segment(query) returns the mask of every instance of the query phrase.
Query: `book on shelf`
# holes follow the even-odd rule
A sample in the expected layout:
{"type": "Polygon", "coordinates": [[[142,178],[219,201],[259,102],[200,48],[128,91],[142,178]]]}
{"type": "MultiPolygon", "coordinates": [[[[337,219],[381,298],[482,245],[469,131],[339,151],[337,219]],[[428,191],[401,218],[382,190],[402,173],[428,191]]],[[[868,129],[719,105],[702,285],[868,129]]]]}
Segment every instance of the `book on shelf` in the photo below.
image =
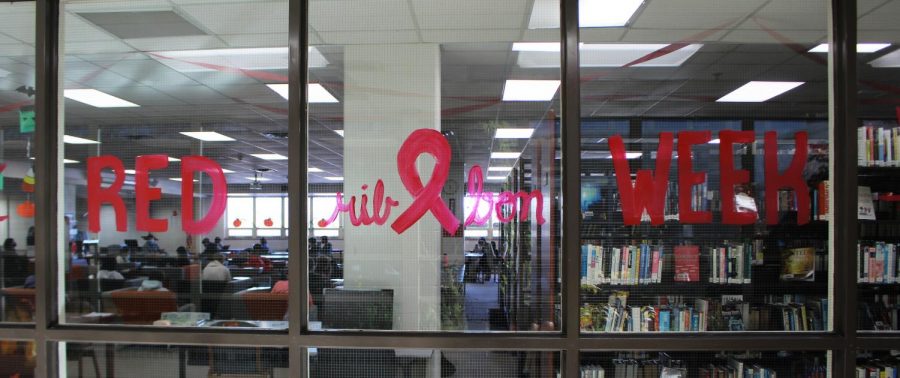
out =
{"type": "Polygon", "coordinates": [[[817,184],[813,190],[812,202],[813,210],[812,212],[813,220],[826,221],[831,220],[831,212],[829,204],[829,198],[831,194],[831,185],[829,180],[823,180],[817,184]]]}
{"type": "Polygon", "coordinates": [[[699,281],[700,271],[699,255],[700,257],[699,247],[694,245],[683,245],[674,247],[674,258],[675,262],[674,267],[674,281],[679,282],[695,282],[699,281]]]}
{"type": "Polygon", "coordinates": [[[898,258],[897,243],[875,242],[857,244],[858,256],[858,270],[857,283],[880,284],[887,284],[900,283],[900,278],[897,273],[900,273],[900,262],[898,258]]]}
{"type": "Polygon", "coordinates": [[[599,365],[582,365],[580,369],[580,378],[605,378],[605,371],[603,367],[599,365]]]}
{"type": "Polygon", "coordinates": [[[591,285],[609,284],[614,285],[640,285],[660,283],[662,275],[664,252],[661,244],[656,245],[648,243],[642,243],[635,245],[627,245],[620,247],[608,247],[600,245],[588,244],[582,245],[581,254],[581,283],[591,285]]]}
{"type": "Polygon", "coordinates": [[[876,220],[876,215],[872,192],[870,187],[862,186],[858,186],[858,213],[857,215],[859,220],[876,220]]]}
{"type": "Polygon", "coordinates": [[[869,359],[861,363],[857,363],[856,370],[856,378],[895,378],[900,376],[900,360],[893,356],[889,356],[885,358],[879,358],[869,359]]]}
{"type": "Polygon", "coordinates": [[[868,167],[895,167],[900,166],[900,127],[879,127],[867,125],[858,128],[857,140],[858,146],[858,154],[857,158],[859,166],[868,167]]]}
{"type": "Polygon", "coordinates": [[[762,241],[755,242],[737,243],[726,243],[722,246],[710,248],[710,276],[707,281],[716,284],[747,284],[751,283],[752,273],[751,267],[754,263],[756,256],[756,249],[762,248],[762,241]]]}
{"type": "Polygon", "coordinates": [[[872,296],[873,297],[860,296],[859,309],[859,319],[860,329],[871,330],[896,330],[900,329],[900,301],[900,294],[883,294],[879,293],[872,296]]]}
{"type": "Polygon", "coordinates": [[[782,268],[780,276],[781,280],[786,281],[815,281],[816,256],[815,249],[811,247],[803,247],[801,248],[792,248],[783,250],[781,257],[782,268]]]}

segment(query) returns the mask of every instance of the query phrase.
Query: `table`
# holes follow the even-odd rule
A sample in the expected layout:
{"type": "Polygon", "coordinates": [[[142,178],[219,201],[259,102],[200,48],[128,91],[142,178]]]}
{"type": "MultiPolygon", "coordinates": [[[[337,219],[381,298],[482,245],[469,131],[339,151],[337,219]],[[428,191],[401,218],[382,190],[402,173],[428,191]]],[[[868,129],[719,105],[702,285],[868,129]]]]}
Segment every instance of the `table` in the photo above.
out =
{"type": "MultiPolygon", "coordinates": [[[[181,346],[179,349],[179,378],[186,378],[186,369],[190,359],[193,361],[195,365],[199,365],[202,360],[199,355],[189,356],[189,347],[181,346]]],[[[288,327],[288,321],[266,321],[240,320],[236,322],[251,324],[255,328],[262,328],[270,330],[286,330],[288,327]]],[[[222,320],[205,322],[198,327],[201,328],[208,328],[213,327],[224,322],[234,322],[236,321],[222,320]]],[[[229,327],[232,328],[251,328],[249,327],[229,327]]],[[[208,358],[206,363],[209,363],[208,358]]],[[[284,367],[289,367],[285,365],[284,367]]]]}

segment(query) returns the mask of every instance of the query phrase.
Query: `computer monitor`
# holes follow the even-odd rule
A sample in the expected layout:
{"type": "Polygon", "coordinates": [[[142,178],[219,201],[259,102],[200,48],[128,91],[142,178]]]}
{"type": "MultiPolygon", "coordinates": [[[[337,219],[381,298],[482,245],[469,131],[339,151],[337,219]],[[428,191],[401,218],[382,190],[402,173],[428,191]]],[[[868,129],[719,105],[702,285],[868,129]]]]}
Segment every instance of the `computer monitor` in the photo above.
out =
{"type": "Polygon", "coordinates": [[[387,289],[362,289],[324,288],[323,293],[324,302],[318,312],[319,318],[322,322],[322,327],[328,329],[355,329],[378,330],[391,330],[393,326],[393,290],[387,289]]]}
{"type": "Polygon", "coordinates": [[[133,249],[139,248],[139,244],[137,240],[135,239],[128,239],[124,240],[124,243],[127,248],[135,248],[133,249]]]}

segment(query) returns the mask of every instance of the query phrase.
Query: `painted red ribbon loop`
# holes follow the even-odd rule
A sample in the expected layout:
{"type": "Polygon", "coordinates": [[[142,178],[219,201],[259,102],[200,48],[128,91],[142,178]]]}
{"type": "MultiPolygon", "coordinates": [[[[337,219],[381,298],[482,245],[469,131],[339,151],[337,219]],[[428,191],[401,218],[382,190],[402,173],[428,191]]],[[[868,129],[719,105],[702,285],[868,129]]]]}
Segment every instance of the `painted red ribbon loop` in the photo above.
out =
{"type": "Polygon", "coordinates": [[[428,210],[438,220],[444,230],[453,236],[460,225],[459,221],[443,201],[440,196],[444,185],[449,176],[451,153],[451,146],[439,131],[432,129],[420,129],[413,132],[404,142],[397,154],[398,172],[404,186],[413,198],[411,205],[390,225],[396,233],[401,234],[419,220],[428,210]],[[416,166],[416,161],[424,152],[434,157],[435,163],[431,178],[424,187],[416,166]]]}
{"type": "Polygon", "coordinates": [[[471,211],[464,223],[466,227],[473,224],[480,226],[484,226],[490,220],[494,202],[492,193],[484,193],[483,186],[484,181],[482,168],[476,164],[470,170],[468,174],[468,186],[467,194],[470,198],[474,198],[474,203],[471,211]],[[488,205],[488,211],[483,216],[479,212],[480,204],[483,199],[488,205]]]}

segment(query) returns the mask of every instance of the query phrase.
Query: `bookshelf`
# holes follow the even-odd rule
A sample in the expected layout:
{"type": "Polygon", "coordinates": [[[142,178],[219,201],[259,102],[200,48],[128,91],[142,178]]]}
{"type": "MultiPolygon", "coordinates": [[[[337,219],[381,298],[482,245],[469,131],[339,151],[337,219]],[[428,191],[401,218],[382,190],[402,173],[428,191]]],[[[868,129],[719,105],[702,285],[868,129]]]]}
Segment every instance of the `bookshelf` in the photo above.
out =
{"type": "Polygon", "coordinates": [[[800,352],[774,352],[729,351],[725,352],[641,352],[587,353],[582,356],[580,378],[594,378],[617,377],[629,378],[670,376],[675,377],[777,377],[824,378],[826,374],[826,358],[824,353],[800,352]]]}

